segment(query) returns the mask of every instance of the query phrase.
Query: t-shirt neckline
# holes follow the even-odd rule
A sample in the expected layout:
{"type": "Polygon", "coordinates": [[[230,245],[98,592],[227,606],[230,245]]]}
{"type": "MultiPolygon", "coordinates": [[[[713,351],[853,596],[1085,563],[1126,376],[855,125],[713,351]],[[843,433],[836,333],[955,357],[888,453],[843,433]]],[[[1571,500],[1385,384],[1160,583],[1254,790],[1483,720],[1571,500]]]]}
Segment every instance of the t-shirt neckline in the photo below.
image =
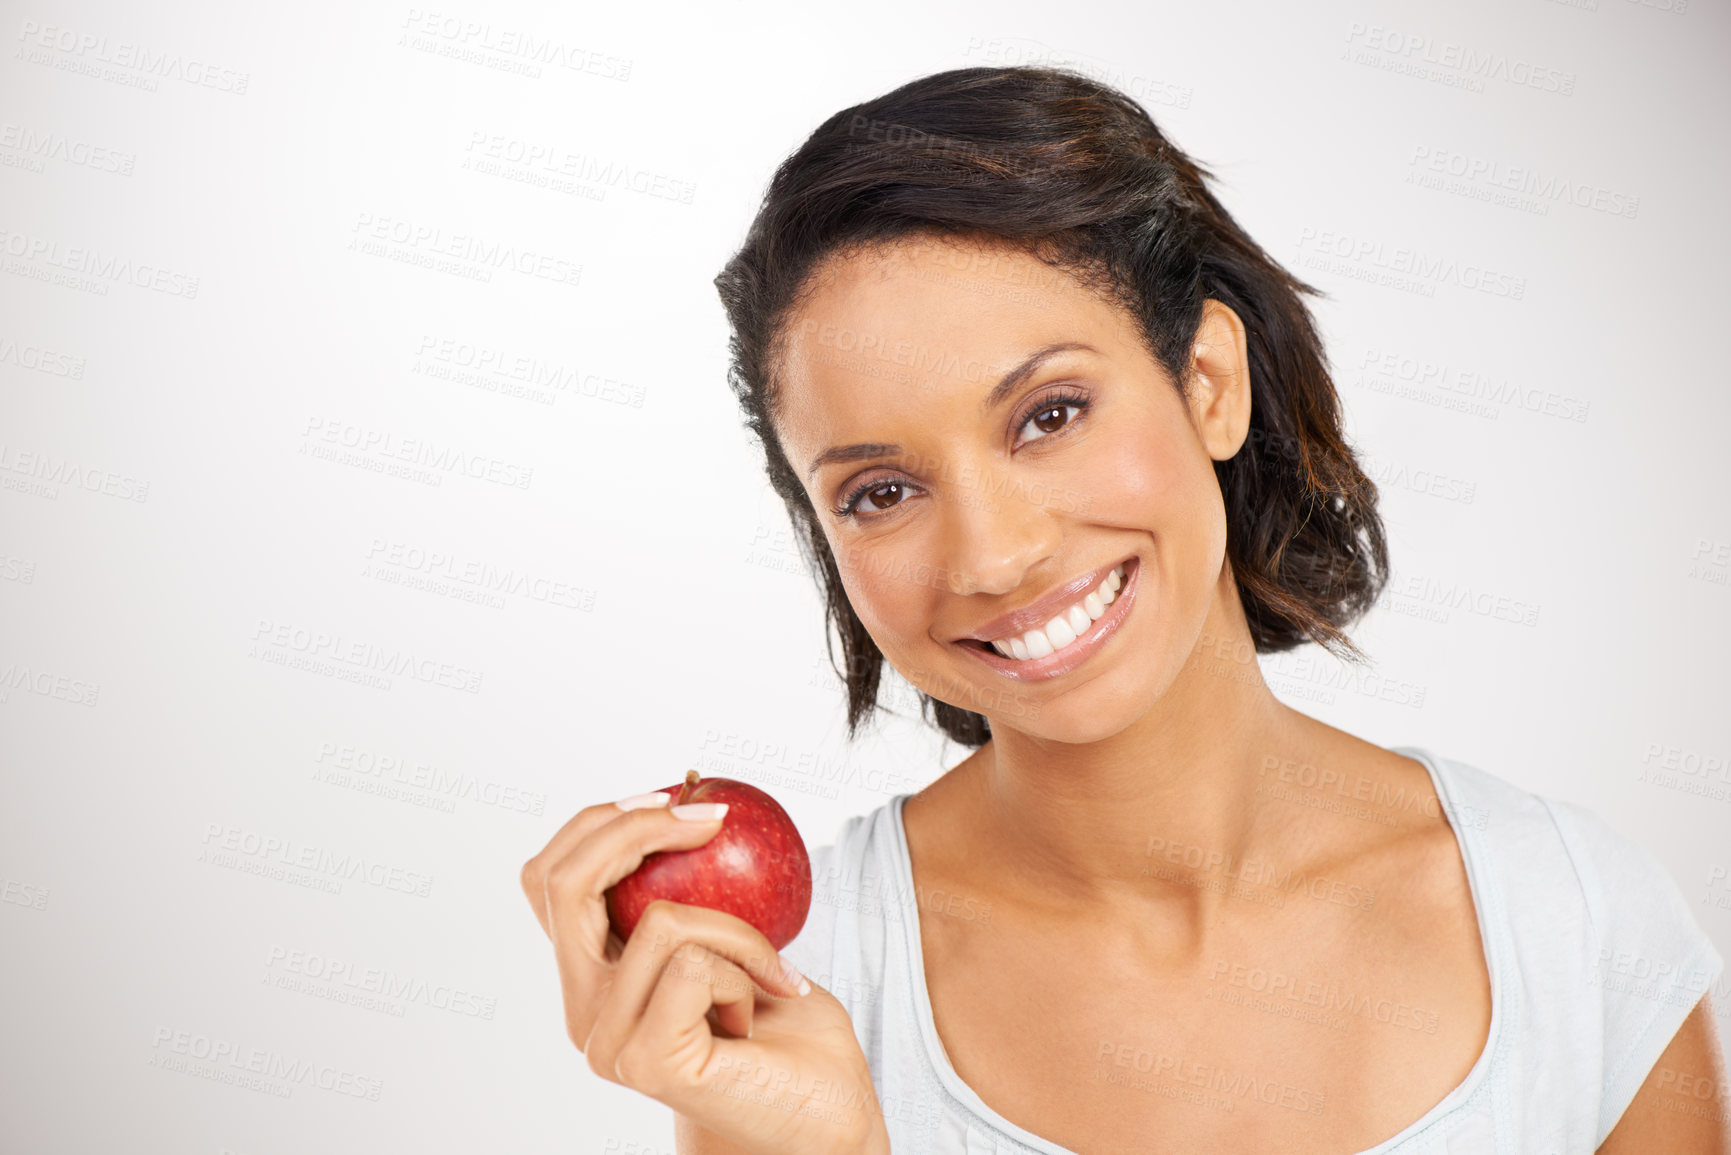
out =
{"type": "MultiPolygon", "coordinates": [[[[1486,906],[1497,901],[1476,827],[1460,827],[1451,816],[1461,812],[1434,753],[1423,747],[1397,746],[1388,749],[1420,762],[1430,776],[1465,867],[1491,990],[1491,1013],[1485,1045],[1464,1078],[1425,1113],[1395,1135],[1353,1155],[1382,1155],[1463,1111],[1474,1099],[1502,1045],[1502,1030],[1506,1015],[1501,963],[1504,953],[1486,906]]],[[[902,810],[910,794],[896,795],[889,805],[896,873],[903,900],[898,906],[904,931],[902,939],[912,980],[908,987],[927,1065],[947,1094],[978,1122],[1046,1155],[1078,1155],[1069,1149],[1016,1125],[992,1109],[955,1071],[937,1033],[924,971],[921,929],[902,810]]]]}

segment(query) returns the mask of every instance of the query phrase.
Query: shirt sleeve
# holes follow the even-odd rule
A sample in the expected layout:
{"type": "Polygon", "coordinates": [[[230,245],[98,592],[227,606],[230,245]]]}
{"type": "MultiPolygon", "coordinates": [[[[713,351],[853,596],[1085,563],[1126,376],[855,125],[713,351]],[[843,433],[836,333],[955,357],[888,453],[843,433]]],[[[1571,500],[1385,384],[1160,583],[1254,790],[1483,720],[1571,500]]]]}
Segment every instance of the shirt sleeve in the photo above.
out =
{"type": "Polygon", "coordinates": [[[1588,809],[1561,800],[1545,799],[1580,881],[1590,923],[1594,955],[1586,965],[1602,1025],[1603,1055],[1599,1121],[1594,1146],[1602,1144],[1684,1021],[1723,970],[1723,958],[1700,925],[1674,877],[1651,851],[1624,835],[1588,809]]]}

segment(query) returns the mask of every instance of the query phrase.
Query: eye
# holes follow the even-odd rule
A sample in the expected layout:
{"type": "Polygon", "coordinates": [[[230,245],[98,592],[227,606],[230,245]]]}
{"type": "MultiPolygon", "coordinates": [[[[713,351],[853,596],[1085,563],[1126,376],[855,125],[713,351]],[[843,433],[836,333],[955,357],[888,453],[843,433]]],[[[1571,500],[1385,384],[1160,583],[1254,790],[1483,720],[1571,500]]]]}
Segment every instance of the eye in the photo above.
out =
{"type": "Polygon", "coordinates": [[[833,511],[839,518],[870,520],[880,513],[869,513],[862,516],[855,511],[862,498],[868,501],[872,509],[879,511],[891,509],[903,503],[897,498],[911,487],[899,480],[877,480],[866,482],[849,493],[840,508],[833,511]]]}
{"type": "MultiPolygon", "coordinates": [[[[919,492],[918,488],[900,479],[875,478],[868,480],[851,490],[832,513],[838,518],[865,522],[887,515],[904,502],[900,499],[910,492],[919,492]],[[868,503],[868,509],[858,509],[862,499],[868,503]]],[[[1087,395],[1063,388],[1035,400],[1016,428],[1020,431],[1034,425],[1038,434],[1018,442],[1018,446],[1064,432],[1091,403],[1087,395]],[[1066,414],[1066,410],[1075,410],[1075,415],[1066,414]]]]}
{"type": "Polygon", "coordinates": [[[1067,428],[1074,422],[1074,417],[1061,417],[1064,410],[1075,409],[1078,414],[1090,404],[1087,398],[1078,394],[1064,392],[1045,397],[1035,402],[1036,408],[1031,410],[1018,428],[1026,430],[1031,424],[1040,430],[1040,434],[1026,440],[1038,440],[1067,428]]]}

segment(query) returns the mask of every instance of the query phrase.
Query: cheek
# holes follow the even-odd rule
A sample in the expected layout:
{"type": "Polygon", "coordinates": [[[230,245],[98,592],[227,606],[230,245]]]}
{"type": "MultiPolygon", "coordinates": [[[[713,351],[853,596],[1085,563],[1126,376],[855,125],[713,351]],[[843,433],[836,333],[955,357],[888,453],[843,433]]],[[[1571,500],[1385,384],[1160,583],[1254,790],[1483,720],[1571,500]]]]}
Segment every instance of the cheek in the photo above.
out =
{"type": "Polygon", "coordinates": [[[1205,567],[1211,558],[1216,567],[1224,550],[1224,510],[1211,459],[1181,434],[1168,433],[1151,422],[1090,443],[1086,468],[1088,490],[1093,496],[1093,520],[1151,530],[1174,561],[1193,560],[1205,567]]]}
{"type": "Polygon", "coordinates": [[[880,649],[889,655],[910,640],[904,636],[905,623],[926,621],[934,611],[936,571],[927,554],[910,555],[903,549],[886,547],[877,549],[857,548],[836,557],[843,587],[852,608],[880,649]]]}

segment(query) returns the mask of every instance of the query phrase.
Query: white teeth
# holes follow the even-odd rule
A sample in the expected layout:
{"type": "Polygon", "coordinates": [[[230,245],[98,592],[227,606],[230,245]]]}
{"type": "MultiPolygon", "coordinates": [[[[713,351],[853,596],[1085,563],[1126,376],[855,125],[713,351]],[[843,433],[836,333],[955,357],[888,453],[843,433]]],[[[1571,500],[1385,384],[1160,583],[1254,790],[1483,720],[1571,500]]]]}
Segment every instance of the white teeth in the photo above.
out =
{"type": "Polygon", "coordinates": [[[1043,629],[1044,634],[1050,641],[1055,650],[1064,648],[1079,637],[1064,617],[1057,617],[1049,621],[1043,629]]]}
{"type": "Polygon", "coordinates": [[[1099,587],[1087,594],[1081,601],[1050,621],[1042,628],[1029,631],[1019,637],[995,640],[989,643],[998,654],[1014,660],[1024,661],[1045,657],[1068,646],[1085,633],[1116,599],[1123,584],[1122,566],[1113,569],[1099,587]]]}

